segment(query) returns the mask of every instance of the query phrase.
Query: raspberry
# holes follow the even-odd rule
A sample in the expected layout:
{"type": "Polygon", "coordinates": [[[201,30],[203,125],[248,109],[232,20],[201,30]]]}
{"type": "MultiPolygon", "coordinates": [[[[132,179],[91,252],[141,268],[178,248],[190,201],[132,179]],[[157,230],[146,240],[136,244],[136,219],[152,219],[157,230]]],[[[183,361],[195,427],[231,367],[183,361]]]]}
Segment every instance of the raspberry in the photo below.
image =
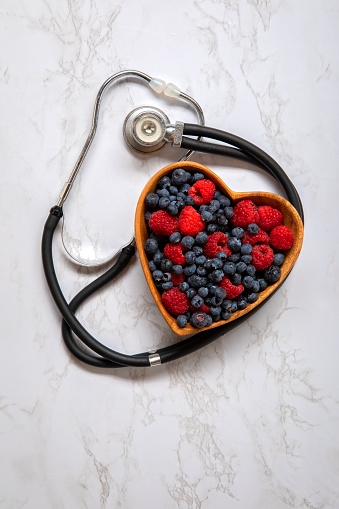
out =
{"type": "Polygon", "coordinates": [[[281,225],[283,221],[283,217],[280,211],[269,206],[261,206],[257,208],[260,217],[260,221],[258,223],[259,227],[266,231],[270,231],[276,226],[281,225]]]}
{"type": "Polygon", "coordinates": [[[249,224],[253,223],[257,223],[260,219],[256,205],[250,200],[241,200],[234,208],[234,212],[233,216],[231,220],[234,225],[239,227],[246,228],[249,224]]]}
{"type": "Polygon", "coordinates": [[[269,244],[269,237],[267,233],[263,230],[259,229],[258,233],[254,234],[250,234],[247,230],[245,233],[242,239],[242,243],[245,244],[251,244],[252,246],[257,243],[260,242],[265,244],[269,244]]]}
{"type": "Polygon", "coordinates": [[[188,194],[193,197],[195,205],[200,205],[209,203],[213,198],[215,190],[215,186],[213,182],[207,179],[198,180],[189,190],[188,194]]]}
{"type": "Polygon", "coordinates": [[[167,311],[172,314],[176,316],[183,315],[188,311],[189,307],[189,302],[185,294],[186,293],[181,292],[177,287],[173,287],[169,290],[165,291],[162,295],[162,301],[167,311]]]}
{"type": "Polygon", "coordinates": [[[185,275],[183,273],[179,275],[175,274],[172,271],[171,273],[171,281],[173,284],[173,285],[177,287],[178,286],[185,280],[185,275]]]}
{"type": "Polygon", "coordinates": [[[236,297],[241,294],[244,290],[244,286],[241,284],[237,285],[233,285],[230,280],[226,277],[217,285],[225,290],[226,290],[226,298],[228,299],[232,299],[236,297]]]}
{"type": "Polygon", "coordinates": [[[294,238],[292,230],[288,226],[280,225],[273,228],[270,234],[269,239],[272,246],[277,249],[286,250],[290,248],[293,244],[294,238]]]}
{"type": "Polygon", "coordinates": [[[258,270],[263,270],[267,268],[271,265],[273,261],[274,255],[272,248],[266,244],[258,244],[253,246],[252,255],[252,259],[251,264],[258,270]]]}
{"type": "Polygon", "coordinates": [[[227,243],[228,238],[224,233],[220,232],[216,232],[211,234],[208,239],[204,246],[204,255],[208,258],[212,259],[216,257],[217,252],[224,251],[228,257],[231,253],[231,250],[228,248],[227,243]]]}
{"type": "Polygon", "coordinates": [[[190,305],[190,310],[194,312],[199,311],[203,312],[208,314],[210,311],[210,307],[203,303],[198,309],[196,308],[192,305],[190,305]]]}
{"type": "Polygon", "coordinates": [[[152,214],[149,220],[149,226],[153,231],[156,235],[160,235],[169,236],[178,230],[178,222],[177,218],[173,217],[164,210],[158,210],[152,214]]]}
{"type": "Polygon", "coordinates": [[[181,242],[180,244],[166,244],[165,248],[164,249],[164,253],[165,257],[172,261],[173,263],[177,265],[181,265],[185,264],[185,256],[183,255],[181,242]]]}
{"type": "Polygon", "coordinates": [[[180,233],[185,236],[194,236],[204,230],[206,224],[202,220],[200,214],[191,206],[184,207],[179,216],[178,225],[180,233]]]}

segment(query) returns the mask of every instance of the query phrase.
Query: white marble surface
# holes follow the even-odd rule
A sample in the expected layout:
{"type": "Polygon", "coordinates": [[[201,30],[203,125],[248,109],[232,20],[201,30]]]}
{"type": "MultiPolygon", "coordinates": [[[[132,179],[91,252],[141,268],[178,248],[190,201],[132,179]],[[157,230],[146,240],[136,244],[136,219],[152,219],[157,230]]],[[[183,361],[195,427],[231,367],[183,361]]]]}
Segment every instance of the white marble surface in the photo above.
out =
{"type": "MultiPolygon", "coordinates": [[[[131,1],[2,0],[0,7],[1,195],[2,283],[1,287],[0,426],[0,508],[227,509],[326,509],[339,507],[338,390],[338,178],[338,1],[280,0],[131,1]],[[77,158],[89,128],[95,95],[102,82],[110,75],[125,68],[134,68],[175,83],[195,97],[204,108],[207,124],[231,131],[254,142],[276,158],[295,182],[305,206],[306,226],[303,250],[291,277],[276,295],[253,318],[207,348],[174,363],[150,369],[99,370],[81,365],[65,350],[60,333],[60,318],[47,290],[40,259],[40,240],[44,221],[77,158]]],[[[128,151],[121,136],[121,123],[131,108],[150,102],[166,110],[172,120],[194,121],[193,112],[153,96],[146,88],[127,82],[109,91],[104,101],[98,137],[65,209],[69,238],[82,240],[82,248],[94,247],[102,257],[112,248],[117,201],[130,231],[135,203],[144,184],[153,173],[178,157],[172,148],[148,158],[128,151]]],[[[79,315],[90,331],[108,345],[129,354],[175,341],[152,300],[137,259],[126,274],[80,310],[79,315]]],[[[232,167],[221,158],[196,155],[195,159],[217,171],[233,190],[280,190],[269,178],[256,171],[232,167]]],[[[58,276],[68,299],[99,272],[76,267],[63,254],[59,234],[54,245],[58,276]]]]}

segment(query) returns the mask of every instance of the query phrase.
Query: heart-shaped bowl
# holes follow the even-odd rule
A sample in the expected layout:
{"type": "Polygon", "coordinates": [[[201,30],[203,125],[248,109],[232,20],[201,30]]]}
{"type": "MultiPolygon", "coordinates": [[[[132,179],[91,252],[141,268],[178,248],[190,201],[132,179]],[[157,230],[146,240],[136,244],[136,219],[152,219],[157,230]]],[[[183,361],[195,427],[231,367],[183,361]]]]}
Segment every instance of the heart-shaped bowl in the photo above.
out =
{"type": "Polygon", "coordinates": [[[301,250],[303,239],[303,224],[297,211],[288,201],[276,194],[264,192],[235,192],[230,189],[219,176],[201,164],[187,161],[168,165],[155,174],[149,181],[141,193],[136,209],[135,222],[135,239],[140,260],[148,285],[162,315],[170,327],[176,334],[183,336],[219,326],[234,320],[247,313],[257,306],[271,294],[275,289],[287,276],[295,264],[301,250]],[[178,327],[176,319],[165,308],[162,302],[161,295],[156,287],[149,269],[149,260],[144,249],[145,242],[149,237],[145,220],[146,205],[145,200],[148,193],[155,192],[159,178],[172,173],[177,168],[182,168],[190,172],[201,172],[214,183],[217,189],[230,198],[234,205],[244,199],[251,199],[257,206],[268,205],[280,211],[283,216],[283,223],[292,230],[294,237],[293,245],[285,254],[285,259],[281,267],[281,278],[275,283],[270,285],[263,291],[259,293],[258,299],[243,310],[239,310],[233,313],[227,321],[223,320],[213,323],[208,327],[200,329],[193,327],[188,323],[184,328],[178,327]]]}

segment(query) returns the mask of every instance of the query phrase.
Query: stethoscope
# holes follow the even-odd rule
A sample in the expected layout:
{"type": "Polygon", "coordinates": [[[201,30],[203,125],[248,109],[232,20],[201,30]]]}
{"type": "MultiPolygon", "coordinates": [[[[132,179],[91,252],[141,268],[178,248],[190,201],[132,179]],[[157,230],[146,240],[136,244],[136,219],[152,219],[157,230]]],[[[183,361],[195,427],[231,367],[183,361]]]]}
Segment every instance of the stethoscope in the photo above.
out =
{"type": "Polygon", "coordinates": [[[84,288],[68,303],[63,294],[56,276],[53,260],[52,246],[54,233],[59,222],[63,215],[63,206],[69,194],[96,133],[102,96],[108,87],[120,80],[128,78],[136,79],[147,84],[156,93],[183,100],[195,109],[200,124],[178,122],[171,124],[166,114],[158,108],[147,106],[136,108],[127,115],[123,127],[124,137],[129,146],[141,152],[147,153],[159,150],[167,143],[177,148],[187,149],[186,153],[179,161],[187,160],[196,151],[225,156],[241,160],[259,167],[276,179],[285,191],[287,199],[294,207],[303,221],[303,207],[298,193],[293,183],[275,160],[255,145],[233,134],[205,126],[203,112],[198,102],[174,85],[135,70],[125,70],[117,73],[108,78],[100,88],[96,98],[91,129],[84,146],[69,178],[63,187],[56,205],[52,207],[44,227],[42,242],[42,257],[45,274],[50,291],[63,318],[62,333],[65,344],[73,355],[81,361],[90,365],[103,368],[134,367],[147,367],[166,363],[180,358],[209,344],[242,323],[261,307],[265,301],[238,319],[215,328],[197,333],[175,344],[155,350],[129,355],[112,350],[98,341],[84,328],[75,315],[77,309],[87,298],[112,281],[123,271],[135,254],[134,238],[120,249],[112,266],[103,274],[84,288]],[[213,139],[222,143],[212,143],[201,138],[213,139]]]}

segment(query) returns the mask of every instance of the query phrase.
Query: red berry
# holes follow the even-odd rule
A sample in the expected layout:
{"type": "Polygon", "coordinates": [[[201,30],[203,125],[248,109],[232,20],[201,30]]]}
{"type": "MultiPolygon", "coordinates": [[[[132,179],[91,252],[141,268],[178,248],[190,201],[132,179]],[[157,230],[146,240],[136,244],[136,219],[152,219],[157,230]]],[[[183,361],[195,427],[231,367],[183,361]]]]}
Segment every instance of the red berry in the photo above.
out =
{"type": "Polygon", "coordinates": [[[191,303],[190,305],[190,309],[192,312],[196,312],[198,311],[203,312],[208,314],[210,311],[210,307],[205,304],[201,304],[203,305],[198,308],[195,308],[191,303]]]}
{"type": "Polygon", "coordinates": [[[226,298],[228,299],[232,299],[236,297],[241,294],[244,290],[244,286],[241,284],[237,285],[233,285],[229,279],[229,278],[226,277],[222,279],[222,281],[217,285],[220,287],[224,288],[226,291],[226,298]]]}
{"type": "Polygon", "coordinates": [[[165,291],[162,295],[162,301],[167,311],[176,316],[178,316],[187,312],[189,308],[189,302],[187,298],[185,293],[181,292],[177,287],[173,287],[169,290],[165,291]]]}
{"type": "Polygon", "coordinates": [[[179,217],[178,224],[179,230],[182,235],[187,236],[195,236],[199,233],[204,230],[205,224],[202,220],[200,214],[191,206],[186,206],[181,212],[179,217]]]}
{"type": "Polygon", "coordinates": [[[177,265],[181,265],[185,264],[185,256],[183,255],[181,243],[175,244],[169,244],[171,243],[165,245],[164,252],[165,257],[172,261],[173,263],[177,265]]]}
{"type": "Polygon", "coordinates": [[[272,246],[277,249],[286,250],[290,248],[293,244],[294,238],[292,230],[287,226],[282,225],[277,227],[273,228],[270,234],[269,239],[272,246]]]}
{"type": "Polygon", "coordinates": [[[247,199],[248,200],[243,200],[238,203],[234,208],[234,212],[233,216],[231,220],[234,225],[239,227],[246,228],[249,224],[254,223],[258,223],[259,219],[260,219],[256,205],[252,201],[247,199]]]}
{"type": "Polygon", "coordinates": [[[160,235],[169,236],[178,230],[178,221],[176,217],[173,217],[164,210],[158,210],[152,214],[149,220],[149,226],[153,231],[156,235],[160,235]]]}
{"type": "Polygon", "coordinates": [[[260,221],[258,223],[259,227],[266,231],[270,231],[276,226],[281,225],[283,221],[283,217],[280,211],[269,206],[258,206],[258,212],[260,217],[260,221]]]}
{"type": "Polygon", "coordinates": [[[252,255],[252,259],[251,264],[258,270],[263,270],[267,268],[271,265],[273,261],[274,255],[272,248],[266,244],[258,244],[253,246],[252,255]]]}
{"type": "Polygon", "coordinates": [[[215,258],[218,251],[225,251],[228,257],[231,253],[231,251],[227,245],[227,237],[224,233],[220,232],[215,232],[209,236],[207,241],[204,246],[204,255],[208,258],[215,258]]]}
{"type": "Polygon", "coordinates": [[[178,286],[185,280],[185,275],[183,273],[179,275],[175,274],[171,272],[171,281],[173,284],[173,285],[177,287],[178,286]]]}
{"type": "Polygon", "coordinates": [[[196,205],[200,205],[209,203],[213,198],[215,190],[215,186],[213,182],[207,179],[198,180],[194,185],[192,185],[188,192],[188,194],[194,198],[194,202],[196,205]]]}
{"type": "Polygon", "coordinates": [[[259,230],[257,234],[251,234],[247,231],[245,231],[242,241],[243,244],[248,243],[252,245],[252,246],[255,244],[261,242],[259,243],[269,244],[269,238],[268,234],[264,231],[260,229],[259,230]]]}

